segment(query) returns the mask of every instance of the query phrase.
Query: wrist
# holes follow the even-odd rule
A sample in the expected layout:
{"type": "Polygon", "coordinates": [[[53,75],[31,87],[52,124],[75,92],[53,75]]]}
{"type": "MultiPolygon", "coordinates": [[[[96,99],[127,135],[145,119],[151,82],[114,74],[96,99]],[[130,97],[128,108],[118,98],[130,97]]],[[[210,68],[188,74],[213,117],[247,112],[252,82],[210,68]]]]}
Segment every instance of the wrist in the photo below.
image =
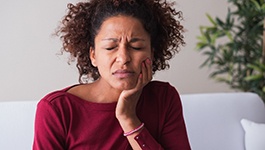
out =
{"type": "Polygon", "coordinates": [[[126,137],[134,134],[135,133],[140,132],[144,127],[144,123],[141,123],[140,126],[139,126],[136,128],[128,132],[125,132],[123,135],[126,137]]]}
{"type": "Polygon", "coordinates": [[[136,117],[132,117],[134,118],[119,119],[118,117],[118,120],[124,132],[124,133],[129,132],[135,129],[141,125],[141,121],[136,117]]]}

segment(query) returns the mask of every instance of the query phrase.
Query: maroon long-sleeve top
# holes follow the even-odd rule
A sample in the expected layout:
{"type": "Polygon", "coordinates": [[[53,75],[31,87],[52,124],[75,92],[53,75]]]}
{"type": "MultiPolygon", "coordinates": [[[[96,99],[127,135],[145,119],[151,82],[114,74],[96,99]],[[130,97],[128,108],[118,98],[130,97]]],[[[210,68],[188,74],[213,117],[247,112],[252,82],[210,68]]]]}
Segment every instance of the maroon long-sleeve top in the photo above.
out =
{"type": "MultiPolygon", "coordinates": [[[[131,149],[130,145],[126,137],[123,136],[123,131],[118,121],[115,116],[116,103],[95,103],[89,102],[67,92],[68,88],[62,90],[56,91],[47,95],[38,103],[35,122],[35,128],[33,148],[35,150],[118,150],[127,150],[131,149]]],[[[151,150],[157,150],[162,149],[171,150],[190,150],[190,147],[182,112],[182,108],[180,98],[178,93],[174,87],[167,83],[155,81],[153,81],[144,87],[137,106],[137,114],[140,120],[145,124],[144,128],[135,138],[142,149],[151,150]]]]}

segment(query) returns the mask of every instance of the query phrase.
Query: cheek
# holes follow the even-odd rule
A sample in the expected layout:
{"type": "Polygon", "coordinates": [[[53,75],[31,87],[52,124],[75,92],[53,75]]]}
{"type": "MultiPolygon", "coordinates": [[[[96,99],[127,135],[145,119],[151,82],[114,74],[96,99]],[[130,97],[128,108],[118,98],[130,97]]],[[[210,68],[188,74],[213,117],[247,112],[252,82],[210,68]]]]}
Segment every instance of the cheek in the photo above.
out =
{"type": "Polygon", "coordinates": [[[98,55],[96,58],[96,66],[97,64],[96,68],[97,67],[100,73],[101,72],[103,71],[103,72],[107,70],[107,68],[109,68],[110,61],[109,63],[110,59],[106,59],[106,56],[98,55]]]}
{"type": "Polygon", "coordinates": [[[134,61],[136,66],[140,68],[138,69],[141,69],[142,64],[145,60],[149,58],[150,59],[152,59],[151,53],[145,53],[136,57],[135,58],[134,60],[136,61],[134,61]]]}
{"type": "Polygon", "coordinates": [[[103,68],[108,68],[113,64],[113,60],[112,62],[111,59],[104,57],[102,57],[106,59],[100,59],[102,60],[98,63],[100,63],[100,67],[103,68]]]}
{"type": "Polygon", "coordinates": [[[142,62],[149,58],[150,59],[152,59],[152,55],[151,52],[146,52],[141,55],[137,57],[140,59],[138,60],[142,62]]]}

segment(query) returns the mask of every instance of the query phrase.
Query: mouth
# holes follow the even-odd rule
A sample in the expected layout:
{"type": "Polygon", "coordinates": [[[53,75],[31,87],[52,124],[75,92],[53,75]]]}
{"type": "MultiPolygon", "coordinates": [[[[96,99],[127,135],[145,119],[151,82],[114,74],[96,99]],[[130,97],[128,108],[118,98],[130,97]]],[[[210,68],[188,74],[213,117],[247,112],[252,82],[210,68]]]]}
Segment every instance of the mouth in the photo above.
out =
{"type": "Polygon", "coordinates": [[[134,75],[135,73],[135,72],[128,70],[117,70],[111,74],[118,78],[128,78],[134,75]]]}

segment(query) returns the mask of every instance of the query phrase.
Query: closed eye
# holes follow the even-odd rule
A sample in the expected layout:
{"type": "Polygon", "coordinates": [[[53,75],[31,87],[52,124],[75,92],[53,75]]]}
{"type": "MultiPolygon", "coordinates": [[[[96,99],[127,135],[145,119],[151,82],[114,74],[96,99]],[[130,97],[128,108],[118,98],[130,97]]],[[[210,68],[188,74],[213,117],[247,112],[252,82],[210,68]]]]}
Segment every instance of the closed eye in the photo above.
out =
{"type": "Polygon", "coordinates": [[[137,50],[141,50],[143,48],[139,47],[133,47],[131,46],[132,49],[137,50]]]}
{"type": "Polygon", "coordinates": [[[115,47],[110,47],[104,49],[108,50],[112,50],[116,48],[116,45],[115,47]]]}

